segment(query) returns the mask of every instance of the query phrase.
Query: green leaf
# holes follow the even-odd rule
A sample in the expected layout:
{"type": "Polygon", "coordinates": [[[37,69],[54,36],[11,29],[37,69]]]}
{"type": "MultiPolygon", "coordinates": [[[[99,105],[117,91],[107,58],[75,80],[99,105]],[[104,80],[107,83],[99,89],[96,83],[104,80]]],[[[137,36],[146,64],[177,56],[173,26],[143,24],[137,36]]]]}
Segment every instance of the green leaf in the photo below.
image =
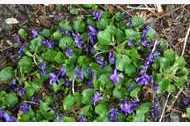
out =
{"type": "Polygon", "coordinates": [[[108,111],[107,105],[103,103],[99,103],[97,106],[96,104],[95,111],[100,117],[105,117],[103,116],[107,115],[108,111]]]}
{"type": "Polygon", "coordinates": [[[53,33],[53,39],[56,40],[60,40],[62,37],[62,33],[58,31],[57,31],[53,33]]]}
{"type": "Polygon", "coordinates": [[[36,37],[38,38],[33,39],[30,43],[29,47],[32,52],[38,52],[42,45],[42,39],[40,37],[36,37]]]}
{"type": "Polygon", "coordinates": [[[41,80],[35,80],[31,82],[25,82],[26,96],[29,98],[34,95],[34,94],[40,90],[41,86],[43,83],[43,81],[41,80]]]}
{"type": "Polygon", "coordinates": [[[91,105],[88,105],[84,106],[81,110],[81,114],[85,116],[90,116],[92,111],[93,110],[91,105]]]}
{"type": "Polygon", "coordinates": [[[129,63],[131,64],[126,64],[125,70],[124,70],[127,75],[130,76],[134,75],[136,72],[136,68],[133,64],[129,63]]]}
{"type": "Polygon", "coordinates": [[[137,16],[133,16],[131,20],[132,24],[132,27],[137,28],[142,28],[144,25],[144,19],[141,17],[137,16]]]}
{"type": "Polygon", "coordinates": [[[71,95],[67,95],[69,96],[66,96],[63,102],[63,109],[67,111],[70,111],[72,108],[74,104],[75,100],[73,96],[71,95]]]}
{"type": "Polygon", "coordinates": [[[144,122],[149,111],[150,111],[151,103],[147,102],[146,102],[142,104],[141,104],[136,111],[136,115],[134,117],[134,121],[137,122],[144,122]]]}
{"type": "Polygon", "coordinates": [[[170,85],[170,81],[168,80],[163,79],[161,80],[160,80],[159,84],[158,82],[160,89],[160,91],[163,92],[168,90],[168,86],[170,85]]]}
{"type": "Polygon", "coordinates": [[[13,68],[9,66],[4,68],[0,71],[0,81],[7,81],[11,80],[14,74],[13,69],[13,68]]]}
{"type": "Polygon", "coordinates": [[[85,31],[86,27],[86,26],[83,20],[82,19],[78,19],[74,21],[73,24],[73,28],[76,32],[83,33],[85,31]]]}
{"type": "Polygon", "coordinates": [[[56,55],[55,57],[55,61],[59,64],[63,64],[64,62],[64,58],[65,58],[63,53],[59,51],[56,55]]]}
{"type": "Polygon", "coordinates": [[[74,42],[72,38],[68,36],[65,36],[61,38],[59,42],[59,46],[61,49],[65,49],[66,47],[70,47],[74,45],[74,42]]]}
{"type": "Polygon", "coordinates": [[[130,92],[130,96],[133,98],[138,98],[139,92],[140,94],[141,88],[139,87],[137,87],[130,92]]]}
{"type": "Polygon", "coordinates": [[[124,93],[121,87],[121,85],[116,85],[113,91],[113,96],[116,98],[121,99],[123,97],[124,93]]]}
{"type": "Polygon", "coordinates": [[[85,104],[91,104],[92,102],[92,100],[91,100],[94,93],[94,90],[92,89],[85,89],[84,91],[83,89],[82,96],[82,103],[85,104]]]}
{"type": "Polygon", "coordinates": [[[104,31],[100,31],[97,36],[98,40],[98,43],[102,45],[110,45],[112,41],[112,37],[110,32],[105,30],[104,31]]]}
{"type": "Polygon", "coordinates": [[[116,42],[120,43],[124,41],[125,39],[125,35],[124,31],[123,31],[120,29],[116,29],[115,36],[115,38],[116,42]]]}
{"type": "Polygon", "coordinates": [[[126,65],[130,64],[131,63],[131,59],[126,55],[118,54],[116,54],[116,68],[120,71],[125,71],[126,69],[126,65]]]}
{"type": "Polygon", "coordinates": [[[111,35],[115,35],[117,30],[117,28],[112,24],[110,24],[110,25],[106,27],[106,32],[107,30],[110,34],[111,32],[111,35]]]}
{"type": "Polygon", "coordinates": [[[21,122],[26,122],[35,121],[35,117],[34,119],[35,115],[35,114],[33,110],[31,109],[30,108],[29,112],[25,113],[21,113],[23,114],[19,115],[18,120],[21,122]]]}
{"type": "Polygon", "coordinates": [[[146,36],[148,41],[150,41],[150,42],[154,40],[156,36],[156,31],[150,27],[149,28],[149,29],[146,36]]]}
{"type": "Polygon", "coordinates": [[[64,116],[64,122],[75,122],[75,121],[74,117],[72,117],[64,116]]]}
{"type": "Polygon", "coordinates": [[[57,52],[55,50],[49,49],[47,51],[42,54],[43,59],[49,62],[54,62],[55,60],[55,56],[56,58],[57,52]]]}
{"type": "Polygon", "coordinates": [[[21,60],[20,60],[18,64],[19,68],[22,73],[26,73],[26,74],[30,72],[32,69],[32,59],[26,56],[24,56],[24,58],[23,56],[21,60]]]}
{"type": "Polygon", "coordinates": [[[18,103],[18,99],[15,93],[8,93],[6,96],[5,100],[6,99],[5,103],[6,101],[6,106],[9,107],[13,107],[18,103]]]}
{"type": "Polygon", "coordinates": [[[21,29],[20,28],[18,32],[19,36],[23,39],[26,39],[28,35],[29,34],[25,31],[26,30],[22,28],[21,29]]]}
{"type": "Polygon", "coordinates": [[[126,29],[125,31],[125,35],[127,40],[132,40],[138,42],[139,41],[141,36],[140,33],[140,32],[135,31],[132,29],[126,29]]]}
{"type": "Polygon", "coordinates": [[[173,65],[175,61],[176,56],[175,52],[171,49],[166,49],[168,50],[164,51],[164,57],[166,58],[170,65],[173,65]]]}
{"type": "Polygon", "coordinates": [[[63,29],[67,31],[71,31],[72,29],[70,22],[66,20],[67,21],[64,20],[60,22],[59,25],[60,28],[63,29]]]}
{"type": "Polygon", "coordinates": [[[187,117],[190,121],[190,107],[188,108],[186,108],[186,111],[187,117]]]}
{"type": "Polygon", "coordinates": [[[41,35],[47,38],[50,37],[51,34],[49,29],[43,29],[40,33],[41,35]]]}
{"type": "Polygon", "coordinates": [[[105,29],[109,24],[110,20],[107,18],[102,17],[100,20],[100,21],[97,22],[97,28],[101,30],[105,29]]]}

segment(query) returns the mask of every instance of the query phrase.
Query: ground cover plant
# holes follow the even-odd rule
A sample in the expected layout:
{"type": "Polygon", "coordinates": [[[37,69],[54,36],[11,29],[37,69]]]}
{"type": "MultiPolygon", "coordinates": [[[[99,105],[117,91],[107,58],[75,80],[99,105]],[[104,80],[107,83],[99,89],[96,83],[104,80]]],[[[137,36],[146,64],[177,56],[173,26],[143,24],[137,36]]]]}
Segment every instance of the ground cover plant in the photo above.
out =
{"type": "MultiPolygon", "coordinates": [[[[158,98],[165,93],[175,93],[185,86],[188,79],[188,72],[184,58],[176,54],[173,50],[169,48],[166,41],[159,37],[155,30],[147,24],[144,24],[143,18],[136,16],[129,17],[126,13],[119,12],[111,14],[107,11],[98,10],[96,6],[84,6],[92,9],[91,13],[84,15],[79,15],[71,19],[64,19],[49,28],[43,28],[39,30],[33,29],[31,31],[23,27],[18,30],[19,38],[20,41],[28,41],[28,44],[24,45],[19,48],[19,60],[16,67],[7,66],[0,71],[0,82],[5,85],[9,85],[5,89],[0,91],[0,120],[3,121],[101,121],[120,121],[124,122],[135,121],[159,121],[162,111],[159,104],[158,98]]],[[[188,108],[186,112],[190,113],[188,108]]]]}

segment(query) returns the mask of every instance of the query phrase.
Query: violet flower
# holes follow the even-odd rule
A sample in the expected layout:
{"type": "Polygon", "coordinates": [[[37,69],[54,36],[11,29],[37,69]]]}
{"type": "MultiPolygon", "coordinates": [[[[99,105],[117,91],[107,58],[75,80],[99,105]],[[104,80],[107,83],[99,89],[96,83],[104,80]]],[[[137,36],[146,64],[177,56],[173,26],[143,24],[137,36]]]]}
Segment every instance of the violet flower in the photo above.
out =
{"type": "Polygon", "coordinates": [[[99,11],[94,11],[92,14],[94,20],[99,21],[101,19],[102,15],[103,14],[99,11]]]}
{"type": "Polygon", "coordinates": [[[133,113],[138,106],[139,106],[139,102],[137,101],[131,101],[125,100],[125,102],[120,105],[120,108],[123,113],[125,113],[125,115],[127,115],[133,113]]]}
{"type": "Polygon", "coordinates": [[[47,74],[46,70],[47,64],[43,62],[41,63],[40,63],[38,67],[39,67],[41,75],[44,76],[47,74]]]}
{"type": "Polygon", "coordinates": [[[119,81],[119,76],[117,72],[117,69],[114,69],[114,71],[112,75],[110,75],[110,79],[114,85],[118,83],[119,81]]]}
{"type": "Polygon", "coordinates": [[[83,41],[79,33],[75,33],[77,34],[73,33],[74,41],[77,47],[81,49],[83,45],[84,42],[83,41]]]}
{"type": "Polygon", "coordinates": [[[90,45],[85,44],[87,45],[84,45],[84,51],[85,51],[87,55],[91,55],[95,54],[95,50],[93,46],[89,44],[90,45]]]}
{"type": "Polygon", "coordinates": [[[148,42],[146,37],[149,29],[147,26],[145,26],[142,33],[141,38],[141,44],[145,47],[149,46],[148,45],[148,42]]]}
{"type": "Polygon", "coordinates": [[[90,42],[92,45],[96,44],[97,40],[97,34],[98,32],[97,31],[93,26],[89,25],[88,28],[88,34],[90,41],[90,42]]]}
{"type": "Polygon", "coordinates": [[[99,55],[96,56],[96,61],[99,65],[104,66],[105,64],[105,58],[103,56],[99,55]]]}
{"type": "Polygon", "coordinates": [[[82,70],[78,68],[75,68],[75,75],[78,79],[83,80],[84,79],[84,75],[82,70]]]}
{"type": "Polygon", "coordinates": [[[52,85],[60,83],[59,82],[58,76],[54,73],[50,73],[49,80],[49,84],[52,85]]]}
{"type": "Polygon", "coordinates": [[[49,48],[53,48],[54,46],[54,42],[50,40],[43,40],[42,43],[45,47],[49,48]]]}
{"type": "Polygon", "coordinates": [[[190,97],[183,97],[180,103],[181,103],[182,107],[190,107],[190,97]]]}
{"type": "Polygon", "coordinates": [[[37,30],[33,29],[32,28],[31,35],[32,33],[32,38],[36,38],[38,35],[38,34],[37,30]]]}
{"type": "Polygon", "coordinates": [[[20,86],[17,90],[18,95],[21,97],[23,97],[25,94],[26,93],[25,88],[21,87],[20,86]]]}
{"type": "Polygon", "coordinates": [[[150,84],[151,83],[152,77],[150,76],[145,73],[136,78],[136,82],[140,85],[144,86],[150,84]]]}
{"type": "Polygon", "coordinates": [[[16,91],[17,86],[16,81],[17,80],[13,79],[10,84],[10,88],[15,91],[16,91]]]}
{"type": "Polygon", "coordinates": [[[66,80],[65,79],[64,86],[68,88],[72,86],[72,81],[66,80]]]}
{"type": "Polygon", "coordinates": [[[23,113],[25,113],[29,112],[29,111],[31,107],[32,106],[26,103],[22,103],[20,106],[19,111],[23,113]]]}
{"type": "Polygon", "coordinates": [[[132,40],[128,40],[128,43],[127,43],[130,48],[131,46],[132,48],[133,44],[132,40]]]}
{"type": "Polygon", "coordinates": [[[151,118],[155,121],[157,121],[159,118],[161,114],[161,107],[159,103],[158,99],[154,99],[154,101],[152,105],[151,114],[150,112],[151,118]]]}
{"type": "Polygon", "coordinates": [[[61,78],[65,76],[66,75],[66,71],[64,67],[62,66],[57,75],[60,79],[61,78]]]}
{"type": "Polygon", "coordinates": [[[110,121],[114,122],[117,121],[117,117],[118,113],[116,109],[115,108],[111,108],[110,112],[109,110],[109,115],[108,116],[110,121]]]}
{"type": "Polygon", "coordinates": [[[97,103],[98,102],[100,101],[103,100],[103,96],[100,94],[102,93],[100,93],[97,91],[96,91],[92,99],[94,107],[97,103]]]}
{"type": "Polygon", "coordinates": [[[65,52],[65,55],[68,57],[72,57],[73,53],[73,50],[71,48],[67,48],[65,52]]]}
{"type": "Polygon", "coordinates": [[[110,51],[109,54],[108,58],[109,60],[110,65],[111,64],[115,64],[115,56],[113,51],[110,51]]]}
{"type": "Polygon", "coordinates": [[[79,121],[82,122],[87,122],[87,119],[82,115],[80,115],[79,121]]]}
{"type": "Polygon", "coordinates": [[[0,110],[0,120],[7,122],[16,122],[16,120],[17,122],[16,117],[10,115],[6,112],[2,110],[0,110]]]}
{"type": "Polygon", "coordinates": [[[24,51],[25,47],[23,46],[21,47],[20,47],[18,51],[19,57],[21,57],[24,53],[24,51]]]}

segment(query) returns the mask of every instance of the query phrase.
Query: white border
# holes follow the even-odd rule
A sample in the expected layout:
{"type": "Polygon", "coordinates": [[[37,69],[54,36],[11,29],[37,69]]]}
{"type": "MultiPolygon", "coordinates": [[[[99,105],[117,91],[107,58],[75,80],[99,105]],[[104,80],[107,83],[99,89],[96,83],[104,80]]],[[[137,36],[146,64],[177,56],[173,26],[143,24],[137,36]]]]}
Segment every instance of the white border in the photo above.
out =
{"type": "Polygon", "coordinates": [[[190,0],[0,0],[0,4],[96,4],[94,3],[99,4],[148,4],[146,3],[151,4],[190,4],[190,0]]]}
{"type": "Polygon", "coordinates": [[[121,122],[95,122],[91,123],[89,122],[87,123],[83,122],[85,123],[77,122],[79,123],[73,122],[75,123],[69,122],[71,123],[67,122],[63,123],[64,122],[26,122],[28,123],[25,122],[21,123],[0,123],[0,126],[53,126],[51,125],[56,126],[190,126],[190,123],[186,122],[168,122],[164,123],[156,122],[125,122],[127,123],[121,122]]]}

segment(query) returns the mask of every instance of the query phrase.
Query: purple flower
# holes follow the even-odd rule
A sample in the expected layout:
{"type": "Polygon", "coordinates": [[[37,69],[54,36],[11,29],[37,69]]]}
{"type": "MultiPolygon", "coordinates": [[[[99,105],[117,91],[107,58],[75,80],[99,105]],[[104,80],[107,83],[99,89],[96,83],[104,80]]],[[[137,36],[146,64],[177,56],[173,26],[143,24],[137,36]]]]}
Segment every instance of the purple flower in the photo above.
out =
{"type": "Polygon", "coordinates": [[[0,120],[7,122],[16,122],[16,117],[10,115],[6,112],[2,110],[0,110],[0,120]]]}
{"type": "Polygon", "coordinates": [[[67,48],[65,52],[65,55],[68,57],[72,57],[73,53],[73,50],[71,48],[67,48]]]}
{"type": "Polygon", "coordinates": [[[190,97],[183,97],[181,101],[182,108],[183,107],[190,107],[190,97]]]}
{"type": "Polygon", "coordinates": [[[93,101],[93,105],[97,105],[95,104],[104,98],[103,97],[101,94],[102,93],[100,93],[97,91],[96,90],[95,94],[92,99],[93,101]]]}
{"type": "Polygon", "coordinates": [[[16,91],[17,86],[16,81],[14,78],[11,82],[10,87],[12,90],[16,91]]]}
{"type": "Polygon", "coordinates": [[[75,33],[77,34],[73,33],[74,41],[77,47],[81,49],[83,45],[84,42],[83,41],[79,33],[75,33]]]}
{"type": "Polygon", "coordinates": [[[59,82],[58,76],[56,74],[52,73],[50,73],[49,80],[50,85],[58,84],[59,82]]]}
{"type": "Polygon", "coordinates": [[[114,69],[114,71],[112,75],[110,75],[110,79],[114,85],[119,82],[119,76],[117,72],[117,69],[114,69]]]}
{"type": "Polygon", "coordinates": [[[85,79],[84,78],[84,75],[82,70],[78,68],[75,68],[75,76],[81,80],[85,79]]]}
{"type": "Polygon", "coordinates": [[[91,54],[91,55],[95,54],[95,50],[93,46],[91,45],[86,45],[88,44],[84,45],[84,50],[88,56],[89,55],[91,54]]]}
{"type": "Polygon", "coordinates": [[[50,40],[43,40],[42,43],[45,47],[49,48],[53,48],[54,46],[54,42],[50,40]]]}
{"type": "Polygon", "coordinates": [[[147,73],[143,74],[136,78],[137,85],[138,84],[144,86],[150,84],[152,80],[152,77],[148,75],[146,74],[147,73]]]}
{"type": "Polygon", "coordinates": [[[68,88],[71,87],[72,83],[71,81],[67,80],[64,82],[64,86],[68,88]]]}
{"type": "Polygon", "coordinates": [[[25,53],[24,52],[25,47],[23,46],[19,48],[18,52],[19,56],[21,56],[25,53]]]}
{"type": "Polygon", "coordinates": [[[155,121],[157,121],[161,114],[161,109],[158,99],[154,99],[154,101],[152,105],[151,114],[150,112],[151,118],[155,121]]]}
{"type": "Polygon", "coordinates": [[[99,65],[104,66],[105,64],[105,60],[103,56],[99,55],[96,56],[96,61],[99,65]]]}
{"type": "Polygon", "coordinates": [[[92,14],[94,20],[99,21],[101,19],[102,15],[103,14],[99,11],[94,11],[92,14]]]}
{"type": "Polygon", "coordinates": [[[32,34],[32,38],[36,38],[38,36],[38,32],[34,29],[32,29],[31,34],[32,34]]]}
{"type": "Polygon", "coordinates": [[[128,43],[127,43],[130,48],[131,46],[132,48],[133,44],[132,40],[128,40],[128,43]]]}
{"type": "Polygon", "coordinates": [[[14,37],[14,40],[19,44],[21,44],[21,40],[19,35],[17,33],[14,37]]]}
{"type": "Polygon", "coordinates": [[[62,66],[57,75],[59,78],[62,77],[64,77],[66,75],[66,71],[64,67],[62,66]]]}
{"type": "Polygon", "coordinates": [[[145,26],[142,33],[141,38],[141,44],[145,47],[149,46],[148,45],[148,42],[146,37],[149,29],[147,26],[145,26]]]}
{"type": "Polygon", "coordinates": [[[24,113],[30,112],[29,111],[31,106],[30,105],[26,103],[22,103],[20,106],[19,111],[20,111],[24,113]]]}
{"type": "Polygon", "coordinates": [[[93,26],[89,25],[88,28],[88,34],[90,41],[90,42],[93,46],[97,41],[97,31],[93,26]]]}
{"type": "Polygon", "coordinates": [[[43,62],[41,63],[40,63],[38,67],[39,67],[42,77],[43,76],[47,75],[46,74],[46,70],[47,64],[43,62]]]}
{"type": "Polygon", "coordinates": [[[113,51],[110,51],[109,54],[108,58],[109,60],[110,65],[111,64],[115,64],[115,56],[113,51]]]}
{"type": "Polygon", "coordinates": [[[93,84],[93,80],[92,79],[88,79],[90,80],[87,80],[87,84],[88,88],[92,88],[93,84]]]}
{"type": "Polygon", "coordinates": [[[82,122],[87,122],[87,119],[82,115],[80,115],[79,121],[82,122]]]}
{"type": "Polygon", "coordinates": [[[117,117],[118,113],[116,109],[115,108],[111,108],[110,112],[109,110],[109,114],[108,117],[109,115],[109,120],[113,122],[117,121],[117,117]]]}
{"type": "Polygon", "coordinates": [[[131,101],[125,100],[125,102],[120,105],[120,107],[121,111],[125,113],[125,115],[127,115],[133,113],[136,108],[138,107],[139,103],[138,101],[131,101]]]}
{"type": "Polygon", "coordinates": [[[25,89],[23,87],[19,87],[17,90],[18,95],[21,97],[23,97],[25,94],[25,89]]]}

